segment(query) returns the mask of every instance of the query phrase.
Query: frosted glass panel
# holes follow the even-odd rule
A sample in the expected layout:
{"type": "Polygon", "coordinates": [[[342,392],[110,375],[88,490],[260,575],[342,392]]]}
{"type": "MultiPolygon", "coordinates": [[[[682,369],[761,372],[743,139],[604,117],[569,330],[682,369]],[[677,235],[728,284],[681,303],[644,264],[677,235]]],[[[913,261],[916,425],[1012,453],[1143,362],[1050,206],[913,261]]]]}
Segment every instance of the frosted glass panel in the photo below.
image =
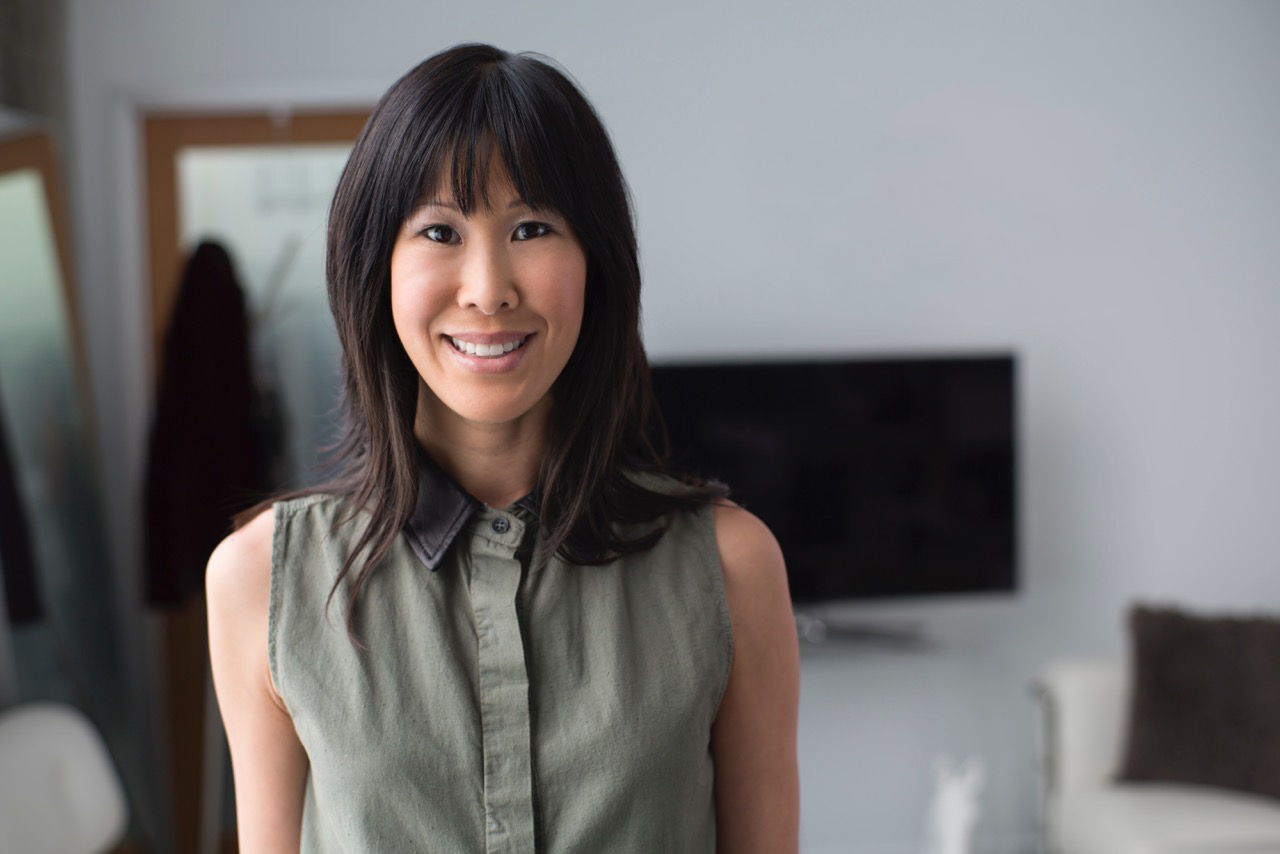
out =
{"type": "Polygon", "coordinates": [[[193,146],[178,153],[180,240],[188,253],[200,240],[218,240],[234,261],[249,306],[255,360],[260,370],[260,384],[277,396],[284,416],[286,463],[284,475],[296,484],[314,482],[318,448],[334,440],[339,381],[339,347],[327,303],[324,274],[324,240],[328,206],[350,149],[350,144],[297,144],[264,146],[193,146]]]}

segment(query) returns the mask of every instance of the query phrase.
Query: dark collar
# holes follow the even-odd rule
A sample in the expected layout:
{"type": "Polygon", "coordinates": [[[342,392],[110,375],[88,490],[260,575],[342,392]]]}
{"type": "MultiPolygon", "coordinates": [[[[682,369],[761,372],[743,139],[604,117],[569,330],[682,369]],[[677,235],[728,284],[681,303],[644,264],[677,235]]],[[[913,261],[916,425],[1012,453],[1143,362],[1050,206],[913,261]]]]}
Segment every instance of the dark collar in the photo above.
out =
{"type": "MultiPolygon", "coordinates": [[[[481,502],[469,494],[433,462],[425,452],[418,450],[418,491],[415,509],[403,529],[413,551],[427,569],[436,571],[450,545],[475,512],[481,507],[481,502]]],[[[515,506],[537,515],[539,503],[536,491],[520,499],[515,506]]]]}

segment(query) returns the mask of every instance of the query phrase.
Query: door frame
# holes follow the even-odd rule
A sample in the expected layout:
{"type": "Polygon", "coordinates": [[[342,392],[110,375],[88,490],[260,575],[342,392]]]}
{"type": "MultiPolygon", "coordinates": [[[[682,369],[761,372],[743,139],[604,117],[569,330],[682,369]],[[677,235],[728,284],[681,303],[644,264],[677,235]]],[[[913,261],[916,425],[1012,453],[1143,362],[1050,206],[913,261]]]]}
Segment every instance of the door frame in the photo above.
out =
{"type": "Polygon", "coordinates": [[[151,315],[151,351],[153,365],[158,366],[164,335],[176,296],[177,283],[183,258],[179,238],[181,224],[177,179],[177,157],[182,148],[194,146],[260,146],[317,143],[353,143],[370,114],[370,109],[344,109],[324,111],[239,110],[214,112],[169,110],[145,112],[140,116],[145,169],[142,176],[146,211],[147,254],[149,274],[148,303],[151,315]]]}

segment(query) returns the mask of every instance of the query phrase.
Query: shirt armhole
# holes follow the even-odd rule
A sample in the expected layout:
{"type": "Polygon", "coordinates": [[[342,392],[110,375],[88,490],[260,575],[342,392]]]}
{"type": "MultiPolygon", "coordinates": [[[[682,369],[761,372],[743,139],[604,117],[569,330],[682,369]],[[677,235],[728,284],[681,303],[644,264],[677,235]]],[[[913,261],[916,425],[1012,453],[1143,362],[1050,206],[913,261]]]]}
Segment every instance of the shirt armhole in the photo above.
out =
{"type": "Polygon", "coordinates": [[[279,671],[278,654],[278,639],[282,617],[284,594],[284,572],[288,518],[285,502],[277,502],[273,507],[274,521],[270,578],[270,588],[268,622],[268,651],[269,671],[274,689],[283,701],[284,693],[279,671]]]}
{"type": "Polygon", "coordinates": [[[715,610],[715,619],[724,653],[724,671],[714,698],[713,710],[717,713],[727,687],[734,660],[734,636],[716,533],[712,504],[706,504],[698,509],[699,521],[698,527],[702,535],[701,539],[704,556],[702,563],[708,568],[707,577],[715,610]]]}

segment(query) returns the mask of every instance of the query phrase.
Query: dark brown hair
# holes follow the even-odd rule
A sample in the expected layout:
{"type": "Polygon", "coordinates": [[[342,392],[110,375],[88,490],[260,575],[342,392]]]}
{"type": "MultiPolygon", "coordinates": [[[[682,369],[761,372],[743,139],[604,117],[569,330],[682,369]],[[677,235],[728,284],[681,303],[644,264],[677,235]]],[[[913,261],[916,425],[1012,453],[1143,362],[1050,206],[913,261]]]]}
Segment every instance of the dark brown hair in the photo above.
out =
{"type": "Polygon", "coordinates": [[[579,564],[596,564],[651,547],[664,533],[659,524],[637,539],[620,536],[614,524],[656,520],[672,510],[715,500],[727,494],[723,486],[683,476],[680,489],[655,491],[637,483],[627,472],[667,472],[665,438],[650,387],[649,371],[640,336],[640,276],[635,232],[627,188],[605,129],[587,100],[564,74],[536,55],[510,54],[488,45],[466,44],[436,54],[406,73],[381,99],[359,137],[339,181],[329,216],[326,266],[329,300],[342,347],[343,431],[335,457],[338,475],[308,492],[333,492],[349,499],[342,522],[364,509],[372,519],[339,572],[334,590],[363,554],[346,620],[354,638],[354,603],[369,574],[374,571],[415,508],[418,446],[413,433],[419,378],[394,329],[390,306],[390,257],[398,231],[426,192],[448,185],[464,214],[487,202],[488,158],[497,155],[521,199],[534,208],[552,208],[568,221],[588,255],[584,315],[577,346],[556,382],[547,449],[538,476],[543,552],[579,564]]]}

